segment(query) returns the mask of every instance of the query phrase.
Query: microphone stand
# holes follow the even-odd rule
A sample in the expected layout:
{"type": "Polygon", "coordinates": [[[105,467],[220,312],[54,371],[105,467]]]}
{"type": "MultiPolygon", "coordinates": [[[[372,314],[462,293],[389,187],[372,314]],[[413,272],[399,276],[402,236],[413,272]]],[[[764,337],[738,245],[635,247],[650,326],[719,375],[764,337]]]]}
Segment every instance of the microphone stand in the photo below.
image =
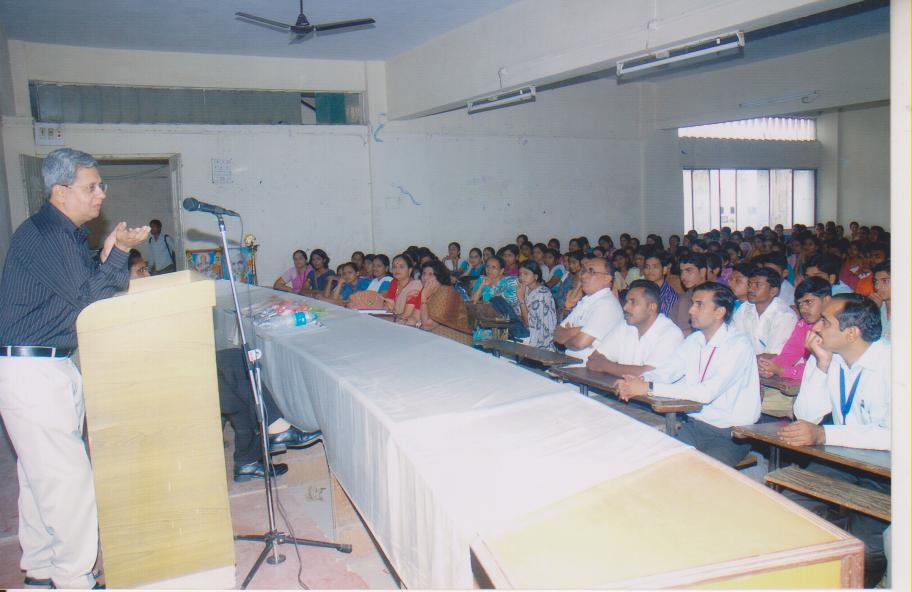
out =
{"type": "Polygon", "coordinates": [[[249,541],[265,543],[264,549],[258,557],[241,585],[240,589],[246,589],[265,559],[271,566],[285,562],[285,556],[278,552],[278,544],[289,544],[331,548],[344,553],[351,553],[352,549],[351,545],[296,538],[287,533],[279,531],[276,526],[273,487],[274,474],[269,449],[268,425],[266,421],[261,382],[260,350],[251,348],[246,336],[233,269],[229,255],[226,228],[222,214],[216,214],[219,230],[233,298],[238,326],[248,378],[255,403],[261,438],[268,523],[269,531],[259,535],[235,535],[234,539],[238,541],[249,541]]]}

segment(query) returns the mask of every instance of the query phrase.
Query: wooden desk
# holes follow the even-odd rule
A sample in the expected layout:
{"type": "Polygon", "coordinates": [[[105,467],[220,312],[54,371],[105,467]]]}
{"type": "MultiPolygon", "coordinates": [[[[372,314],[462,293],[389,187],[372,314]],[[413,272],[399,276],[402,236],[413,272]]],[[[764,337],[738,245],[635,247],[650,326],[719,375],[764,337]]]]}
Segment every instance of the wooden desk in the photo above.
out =
{"type": "Polygon", "coordinates": [[[778,377],[765,378],[761,377],[760,382],[762,386],[772,388],[780,391],[785,395],[794,397],[797,396],[800,386],[800,381],[789,380],[778,377]]]}
{"type": "Polygon", "coordinates": [[[514,357],[518,363],[522,359],[536,362],[546,367],[578,363],[579,359],[562,353],[529,346],[509,341],[489,339],[476,342],[477,347],[491,351],[495,357],[499,357],[503,354],[514,357]]]}
{"type": "MultiPolygon", "coordinates": [[[[616,395],[615,385],[619,378],[610,374],[592,371],[585,367],[555,368],[549,370],[560,379],[578,385],[581,393],[587,396],[590,387],[601,389],[616,395]]],[[[649,405],[653,412],[665,415],[667,434],[672,436],[677,433],[677,413],[685,413],[696,412],[702,410],[702,404],[685,400],[660,398],[648,396],[637,396],[630,399],[649,405]]]]}
{"type": "Polygon", "coordinates": [[[770,463],[772,471],[779,468],[779,454],[780,448],[784,448],[849,467],[858,469],[889,478],[891,478],[891,453],[887,451],[861,449],[827,445],[817,446],[797,446],[788,444],[776,435],[779,429],[788,422],[776,422],[737,427],[733,428],[733,436],[740,438],[747,438],[764,442],[771,445],[770,463]]]}

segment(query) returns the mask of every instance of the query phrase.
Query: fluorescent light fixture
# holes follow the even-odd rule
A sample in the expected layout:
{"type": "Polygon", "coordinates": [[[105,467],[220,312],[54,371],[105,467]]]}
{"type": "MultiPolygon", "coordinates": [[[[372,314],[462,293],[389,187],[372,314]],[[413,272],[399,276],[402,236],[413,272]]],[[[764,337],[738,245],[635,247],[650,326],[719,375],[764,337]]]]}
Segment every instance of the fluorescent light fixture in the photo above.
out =
{"type": "Polygon", "coordinates": [[[503,93],[480,99],[472,100],[467,103],[467,110],[470,115],[479,112],[508,106],[523,103],[536,101],[536,89],[533,85],[512,91],[503,93]]]}
{"type": "Polygon", "coordinates": [[[648,70],[701,57],[732,50],[739,50],[745,46],[744,34],[741,30],[732,32],[678,46],[656,51],[629,59],[617,62],[616,69],[616,74],[618,78],[624,75],[648,70]]]}

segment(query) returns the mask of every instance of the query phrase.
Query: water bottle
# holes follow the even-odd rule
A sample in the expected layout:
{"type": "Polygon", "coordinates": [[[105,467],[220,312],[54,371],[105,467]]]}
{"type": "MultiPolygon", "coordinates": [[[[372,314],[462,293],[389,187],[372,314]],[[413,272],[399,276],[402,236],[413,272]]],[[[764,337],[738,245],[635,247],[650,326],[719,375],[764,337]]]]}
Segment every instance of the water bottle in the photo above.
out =
{"type": "Polygon", "coordinates": [[[310,324],[316,321],[318,317],[317,312],[307,311],[300,311],[292,314],[284,315],[276,317],[270,320],[268,324],[269,328],[279,328],[303,326],[310,324]]]}

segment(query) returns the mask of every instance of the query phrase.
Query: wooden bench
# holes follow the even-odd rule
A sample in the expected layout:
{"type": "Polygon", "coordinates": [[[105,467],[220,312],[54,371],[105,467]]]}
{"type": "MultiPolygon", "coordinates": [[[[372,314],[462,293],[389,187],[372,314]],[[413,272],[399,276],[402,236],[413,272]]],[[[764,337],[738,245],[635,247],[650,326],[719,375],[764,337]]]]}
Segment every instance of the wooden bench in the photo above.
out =
{"type": "MultiPolygon", "coordinates": [[[[554,367],[548,371],[560,380],[576,384],[580,389],[581,394],[588,396],[590,386],[610,393],[615,394],[618,377],[602,372],[592,371],[585,367],[554,367]]],[[[702,409],[702,404],[691,401],[676,399],[669,399],[646,396],[631,397],[631,401],[635,401],[649,406],[654,413],[665,415],[666,433],[673,436],[678,432],[677,413],[686,413],[697,412],[702,409]]]]}
{"type": "Polygon", "coordinates": [[[891,497],[884,493],[868,489],[843,481],[802,469],[794,465],[768,473],[765,478],[766,482],[773,486],[790,489],[806,495],[866,514],[887,522],[891,521],[891,497]]]}
{"type": "Polygon", "coordinates": [[[533,361],[545,367],[578,363],[580,359],[553,351],[502,340],[487,339],[476,342],[476,346],[492,352],[495,357],[503,355],[514,357],[516,361],[525,360],[533,361]]]}
{"type": "Polygon", "coordinates": [[[758,461],[757,457],[754,453],[749,453],[733,467],[737,470],[741,470],[757,465],[758,461]]]}

